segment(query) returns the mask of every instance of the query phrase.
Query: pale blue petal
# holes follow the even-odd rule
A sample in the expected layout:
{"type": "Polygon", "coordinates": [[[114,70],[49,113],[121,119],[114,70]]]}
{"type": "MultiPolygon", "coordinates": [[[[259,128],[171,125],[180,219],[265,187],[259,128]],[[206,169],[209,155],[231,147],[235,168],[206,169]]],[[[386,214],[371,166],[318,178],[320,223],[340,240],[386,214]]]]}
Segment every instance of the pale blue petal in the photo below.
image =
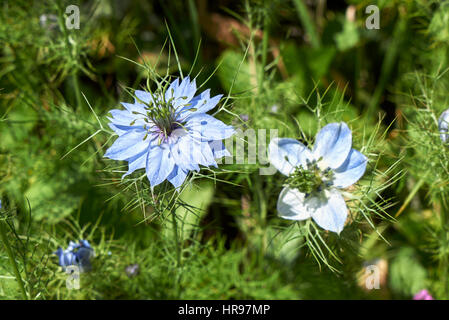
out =
{"type": "Polygon", "coordinates": [[[197,112],[200,113],[205,113],[213,109],[218,104],[220,100],[223,96],[224,95],[220,94],[213,97],[208,100],[207,101],[206,103],[202,102],[203,103],[198,103],[198,106],[194,107],[198,109],[197,112]]]}
{"type": "Polygon", "coordinates": [[[109,111],[109,113],[113,116],[112,121],[123,124],[128,124],[132,122],[132,121],[136,119],[136,115],[134,115],[127,110],[124,110],[114,109],[109,111]]]}
{"type": "Polygon", "coordinates": [[[175,91],[175,98],[185,97],[189,97],[189,98],[184,100],[190,101],[193,97],[196,91],[196,80],[190,81],[190,77],[186,76],[182,81],[178,88],[175,91]]]}
{"type": "MultiPolygon", "coordinates": [[[[210,89],[207,89],[200,94],[196,96],[191,99],[188,105],[183,107],[178,110],[179,115],[178,118],[182,121],[186,121],[188,117],[189,116],[196,112],[200,106],[207,103],[210,98],[210,89]]],[[[203,113],[205,112],[200,112],[203,113]]]]}
{"type": "Polygon", "coordinates": [[[132,128],[128,126],[126,129],[119,126],[114,125],[112,122],[109,122],[108,125],[114,132],[115,133],[120,136],[127,132],[127,131],[131,129],[132,128]]]}
{"type": "Polygon", "coordinates": [[[60,266],[65,267],[76,264],[76,257],[74,253],[66,251],[62,251],[61,247],[57,249],[59,250],[55,253],[58,255],[59,259],[59,264],[60,266]]]}
{"type": "MultiPolygon", "coordinates": [[[[120,136],[127,132],[131,130],[142,131],[147,131],[147,129],[144,129],[143,125],[134,124],[133,126],[125,125],[121,124],[116,122],[112,119],[108,117],[109,121],[110,119],[112,121],[108,123],[108,125],[116,134],[120,136]]],[[[149,124],[147,124],[147,128],[149,129],[150,128],[149,124]]]]}
{"type": "Polygon", "coordinates": [[[126,160],[130,163],[128,163],[128,170],[122,177],[122,179],[127,176],[131,174],[136,170],[141,169],[146,167],[146,164],[148,153],[147,149],[141,153],[129,159],[126,160]]]}
{"type": "Polygon", "coordinates": [[[306,161],[312,159],[312,155],[309,149],[300,142],[296,140],[288,138],[275,138],[270,141],[269,148],[269,160],[271,164],[283,174],[288,176],[293,172],[294,168],[301,165],[304,167],[306,166],[306,161]]]}
{"type": "Polygon", "coordinates": [[[111,159],[116,160],[125,160],[131,158],[149,148],[149,139],[144,140],[146,133],[145,131],[132,130],[118,137],[110,148],[109,148],[104,156],[111,159]]]}
{"type": "Polygon", "coordinates": [[[176,93],[179,86],[179,79],[177,78],[171,83],[169,87],[166,91],[165,96],[166,101],[168,101],[172,98],[175,97],[175,91],[176,93]]]}
{"type": "Polygon", "coordinates": [[[199,171],[200,169],[197,162],[194,159],[192,155],[192,147],[193,143],[192,138],[188,135],[184,135],[179,138],[179,140],[171,145],[171,151],[176,164],[182,169],[186,171],[190,171],[192,170],[199,171]]]}
{"type": "Polygon", "coordinates": [[[151,148],[148,154],[146,169],[147,176],[150,182],[151,187],[154,187],[163,182],[173,170],[175,163],[173,158],[168,147],[162,146],[155,146],[151,148]]]}
{"type": "Polygon", "coordinates": [[[207,141],[201,141],[200,139],[196,139],[189,135],[187,135],[180,138],[177,143],[172,145],[172,153],[176,164],[185,170],[199,170],[198,165],[209,166],[217,166],[214,157],[212,150],[207,141]]]}
{"type": "Polygon", "coordinates": [[[196,79],[193,79],[191,82],[190,79],[188,76],[183,80],[183,82],[186,81],[186,85],[183,91],[180,95],[181,99],[183,99],[185,103],[191,101],[195,94],[197,89],[196,84],[196,79]]]}
{"type": "Polygon", "coordinates": [[[213,153],[213,155],[215,159],[219,159],[223,157],[230,157],[231,155],[227,149],[225,148],[224,143],[220,140],[215,140],[217,141],[213,141],[209,142],[209,145],[213,153]]]}
{"type": "Polygon", "coordinates": [[[313,212],[306,204],[305,194],[300,192],[296,189],[291,189],[287,187],[281,191],[278,199],[277,206],[278,215],[285,219],[301,221],[311,217],[311,213],[313,212]]]}
{"type": "Polygon", "coordinates": [[[366,169],[367,163],[367,158],[361,153],[355,149],[351,149],[349,155],[344,163],[338,168],[334,170],[334,186],[340,188],[345,188],[350,186],[358,181],[363,175],[366,169]]]}
{"type": "Polygon", "coordinates": [[[108,118],[115,126],[120,127],[118,126],[127,127],[131,127],[131,123],[133,128],[143,128],[143,126],[147,123],[143,120],[143,116],[135,115],[131,113],[127,110],[121,110],[115,109],[110,111],[110,113],[113,117],[112,118],[108,117],[108,118]]]}
{"type": "Polygon", "coordinates": [[[317,208],[312,214],[313,220],[322,228],[326,230],[334,232],[339,234],[343,230],[346,219],[348,214],[348,210],[343,197],[336,189],[329,191],[325,191],[325,198],[328,200],[317,199],[320,203],[317,208]]]}
{"type": "Polygon", "coordinates": [[[167,178],[172,185],[176,188],[180,187],[183,183],[185,180],[187,176],[187,172],[183,170],[178,166],[175,165],[175,166],[171,174],[167,178]]]}
{"type": "Polygon", "coordinates": [[[195,114],[204,113],[208,112],[216,106],[222,97],[224,95],[218,95],[210,98],[210,89],[206,90],[199,95],[195,97],[190,101],[190,105],[183,108],[180,117],[181,119],[185,119],[185,121],[188,121],[188,117],[195,114]]]}
{"type": "Polygon", "coordinates": [[[74,253],[70,252],[66,253],[64,253],[63,258],[63,264],[60,265],[65,266],[75,265],[76,263],[76,257],[74,253]]]}
{"type": "Polygon", "coordinates": [[[69,244],[66,250],[67,252],[72,251],[79,247],[80,245],[77,243],[73,241],[69,241],[69,244]]]}
{"type": "Polygon", "coordinates": [[[189,76],[186,76],[179,84],[179,79],[174,80],[166,91],[165,96],[165,100],[168,101],[175,101],[182,96],[182,94],[184,91],[187,84],[190,84],[190,80],[189,76]]]}
{"type": "Polygon", "coordinates": [[[352,141],[352,134],[349,128],[343,121],[339,123],[331,123],[322,128],[317,135],[313,151],[314,156],[317,160],[322,157],[322,162],[324,167],[329,167],[333,169],[338,168],[346,159],[351,149],[352,141]]]}
{"type": "Polygon", "coordinates": [[[180,166],[184,170],[188,171],[197,169],[199,172],[199,167],[196,163],[192,165],[191,148],[191,138],[187,131],[183,128],[178,128],[173,131],[169,138],[169,145],[171,149],[171,153],[174,159],[176,165],[180,166]]]}
{"type": "Polygon", "coordinates": [[[146,91],[139,90],[135,90],[134,95],[139,99],[137,100],[136,98],[136,103],[140,103],[143,102],[149,105],[150,105],[153,103],[153,99],[151,93],[146,91]]]}
{"type": "Polygon", "coordinates": [[[209,102],[210,96],[210,89],[207,89],[191,99],[190,104],[191,102],[191,106],[187,108],[192,108],[199,109],[202,105],[207,103],[208,100],[209,102]]]}
{"type": "Polygon", "coordinates": [[[62,249],[62,248],[59,247],[56,252],[53,253],[58,256],[59,264],[59,265],[63,267],[67,265],[66,264],[64,258],[64,253],[62,249]]]}
{"type": "Polygon", "coordinates": [[[133,103],[135,104],[121,102],[121,103],[130,113],[134,112],[138,112],[143,114],[147,114],[146,113],[145,105],[140,103],[133,103]]]}
{"type": "Polygon", "coordinates": [[[184,105],[188,104],[195,94],[196,90],[196,82],[195,78],[191,83],[189,75],[182,80],[180,84],[178,79],[177,79],[171,83],[169,88],[165,91],[165,100],[170,101],[172,105],[176,108],[183,108],[184,105]]]}
{"type": "Polygon", "coordinates": [[[218,167],[215,160],[212,150],[209,145],[210,144],[206,141],[202,141],[194,139],[192,139],[191,142],[191,146],[190,150],[191,158],[195,164],[196,163],[197,163],[204,166],[211,166],[218,167]]]}
{"type": "Polygon", "coordinates": [[[186,76],[175,90],[166,91],[166,100],[168,101],[173,98],[172,105],[176,108],[182,108],[190,102],[194,96],[196,91],[196,80],[190,81],[190,77],[186,76]]]}
{"type": "Polygon", "coordinates": [[[179,79],[177,78],[173,81],[165,92],[165,101],[172,101],[176,99],[179,86],[179,79]]]}
{"type": "Polygon", "coordinates": [[[209,141],[226,139],[232,136],[235,132],[232,126],[228,126],[219,120],[207,114],[195,114],[189,118],[185,125],[187,129],[194,137],[209,141]]]}

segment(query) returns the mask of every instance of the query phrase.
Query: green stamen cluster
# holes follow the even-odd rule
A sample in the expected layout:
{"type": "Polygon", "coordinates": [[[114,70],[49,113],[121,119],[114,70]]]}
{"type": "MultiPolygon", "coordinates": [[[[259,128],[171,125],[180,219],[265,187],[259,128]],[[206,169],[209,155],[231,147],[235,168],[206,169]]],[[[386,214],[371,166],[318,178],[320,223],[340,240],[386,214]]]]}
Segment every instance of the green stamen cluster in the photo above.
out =
{"type": "MultiPolygon", "coordinates": [[[[159,90],[151,94],[154,102],[147,103],[138,99],[139,102],[146,105],[146,114],[138,112],[133,112],[133,114],[139,115],[143,116],[143,120],[149,125],[151,122],[151,127],[144,124],[144,128],[150,132],[151,129],[158,132],[163,139],[167,138],[174,130],[183,125],[177,122],[177,112],[173,104],[173,97],[166,101],[165,98],[165,90],[159,90]],[[157,127],[158,128],[154,128],[153,124],[157,127]]],[[[132,121],[130,125],[134,125],[137,119],[132,121]]],[[[187,97],[182,97],[183,99],[187,99],[187,97]]],[[[172,89],[172,97],[174,93],[172,89]]],[[[189,104],[185,104],[185,106],[189,104]]]]}
{"type": "Polygon", "coordinates": [[[313,162],[307,161],[307,168],[300,166],[296,167],[294,171],[287,179],[286,184],[291,188],[295,188],[299,190],[299,191],[308,195],[316,192],[320,192],[329,187],[333,184],[334,175],[330,167],[323,171],[319,167],[317,161],[314,160],[313,162]]]}

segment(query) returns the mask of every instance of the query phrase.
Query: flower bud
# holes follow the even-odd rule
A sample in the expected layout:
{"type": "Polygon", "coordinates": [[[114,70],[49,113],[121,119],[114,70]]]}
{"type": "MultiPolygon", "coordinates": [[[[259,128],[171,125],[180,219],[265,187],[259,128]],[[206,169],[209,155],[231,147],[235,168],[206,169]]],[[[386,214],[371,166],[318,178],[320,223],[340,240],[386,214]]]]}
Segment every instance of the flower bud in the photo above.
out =
{"type": "Polygon", "coordinates": [[[448,109],[442,113],[438,121],[438,128],[440,133],[440,137],[443,142],[443,143],[447,143],[449,140],[449,115],[449,109],[448,109]]]}

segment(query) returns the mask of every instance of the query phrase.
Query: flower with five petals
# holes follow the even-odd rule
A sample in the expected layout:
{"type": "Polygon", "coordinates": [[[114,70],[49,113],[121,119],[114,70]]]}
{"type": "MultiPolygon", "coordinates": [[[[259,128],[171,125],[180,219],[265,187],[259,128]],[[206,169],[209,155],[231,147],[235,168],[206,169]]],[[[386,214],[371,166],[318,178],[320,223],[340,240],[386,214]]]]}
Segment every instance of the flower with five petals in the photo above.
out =
{"type": "Polygon", "coordinates": [[[352,134],[346,123],[329,123],[318,132],[313,149],[311,150],[298,141],[290,138],[278,138],[271,140],[269,147],[269,160],[280,172],[288,177],[287,182],[279,197],[277,205],[278,214],[283,218],[293,220],[303,220],[311,218],[322,228],[339,234],[343,229],[348,214],[348,210],[344,199],[339,190],[350,186],[357,182],[363,175],[366,169],[367,159],[363,154],[352,148],[352,134]]]}

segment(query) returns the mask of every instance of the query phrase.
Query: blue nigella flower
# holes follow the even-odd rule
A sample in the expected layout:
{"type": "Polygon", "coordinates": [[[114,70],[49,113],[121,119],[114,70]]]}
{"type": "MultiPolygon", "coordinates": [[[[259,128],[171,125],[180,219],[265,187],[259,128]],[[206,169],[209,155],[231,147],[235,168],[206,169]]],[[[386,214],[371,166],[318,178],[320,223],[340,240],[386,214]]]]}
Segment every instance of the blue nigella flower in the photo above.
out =
{"type": "Polygon", "coordinates": [[[367,159],[363,154],[352,148],[352,133],[346,124],[342,122],[329,124],[322,128],[317,135],[313,150],[309,149],[297,140],[286,138],[278,138],[271,140],[269,147],[269,154],[270,162],[283,174],[288,176],[287,185],[282,191],[278,199],[277,208],[279,214],[282,218],[294,220],[304,220],[311,217],[318,225],[324,229],[338,233],[342,231],[347,217],[348,211],[345,201],[338,189],[346,188],[358,181],[363,175],[366,169],[367,159]]]}
{"type": "Polygon", "coordinates": [[[81,240],[77,243],[70,241],[67,249],[63,250],[59,247],[55,253],[59,259],[59,265],[65,269],[65,267],[74,265],[79,267],[81,272],[89,271],[91,268],[90,260],[94,255],[94,251],[87,240],[81,240]]]}
{"type": "Polygon", "coordinates": [[[191,82],[188,76],[180,82],[178,78],[172,82],[167,89],[157,91],[153,93],[138,90],[134,91],[136,98],[134,104],[122,103],[126,110],[112,110],[109,125],[119,137],[107,151],[105,157],[115,160],[123,160],[128,161],[129,169],[123,177],[130,174],[138,169],[145,168],[151,186],[153,187],[167,180],[176,188],[182,185],[191,170],[200,171],[199,165],[218,167],[215,159],[231,155],[224,147],[222,140],[228,138],[234,134],[234,129],[206,113],[217,105],[222,95],[211,97],[209,89],[195,96],[197,89],[195,79],[191,82]]]}

